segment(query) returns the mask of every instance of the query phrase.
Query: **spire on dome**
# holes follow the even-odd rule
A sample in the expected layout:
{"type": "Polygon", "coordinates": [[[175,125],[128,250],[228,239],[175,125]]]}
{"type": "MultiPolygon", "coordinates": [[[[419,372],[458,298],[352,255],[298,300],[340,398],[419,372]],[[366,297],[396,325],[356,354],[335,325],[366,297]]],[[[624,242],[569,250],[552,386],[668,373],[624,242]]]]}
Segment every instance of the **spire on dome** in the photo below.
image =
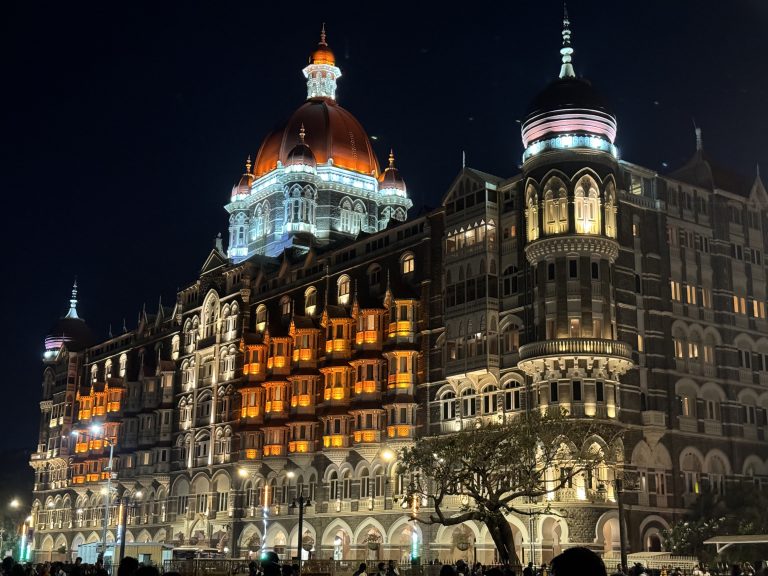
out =
{"type": "Polygon", "coordinates": [[[302,123],[299,132],[299,136],[301,144],[305,144],[305,137],[306,133],[305,128],[303,122],[302,123]]]}
{"type": "Polygon", "coordinates": [[[77,312],[77,280],[75,279],[72,290],[71,295],[70,304],[70,308],[68,312],[64,318],[80,319],[77,312]]]}
{"type": "Polygon", "coordinates": [[[394,156],[393,149],[390,149],[389,160],[389,168],[394,168],[395,157],[394,156]]]}
{"type": "Polygon", "coordinates": [[[575,78],[575,73],[572,64],[572,59],[573,49],[571,46],[571,36],[570,23],[566,5],[564,2],[563,32],[562,30],[563,46],[560,51],[562,58],[561,71],[560,69],[559,78],[575,78]]]}
{"type": "Polygon", "coordinates": [[[246,174],[250,174],[252,165],[251,157],[249,153],[245,165],[245,172],[246,174]]]}
{"type": "Polygon", "coordinates": [[[307,99],[316,98],[327,98],[335,101],[336,81],[341,75],[341,70],[335,65],[335,56],[327,44],[326,37],[325,24],[323,23],[320,36],[320,40],[316,48],[310,56],[308,65],[302,70],[307,80],[307,99]]]}
{"type": "Polygon", "coordinates": [[[702,151],[703,151],[703,144],[702,131],[700,127],[695,127],[696,143],[696,148],[697,152],[702,151]]]}

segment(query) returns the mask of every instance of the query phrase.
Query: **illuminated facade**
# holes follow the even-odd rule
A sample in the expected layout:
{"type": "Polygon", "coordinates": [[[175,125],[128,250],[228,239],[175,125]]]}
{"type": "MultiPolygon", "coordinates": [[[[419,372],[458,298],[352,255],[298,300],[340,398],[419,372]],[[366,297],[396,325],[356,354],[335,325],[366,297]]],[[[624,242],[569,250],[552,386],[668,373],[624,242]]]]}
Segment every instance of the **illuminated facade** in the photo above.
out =
{"type": "Polygon", "coordinates": [[[100,541],[110,443],[114,445],[113,487],[107,540],[114,543],[119,518],[125,515],[127,541],[214,546],[238,558],[268,547],[288,557],[297,555],[298,510],[289,506],[297,495],[309,496],[301,542],[320,559],[494,559],[492,540],[479,524],[445,528],[409,523],[408,479],[399,475],[395,453],[422,435],[447,434],[537,407],[560,406],[574,416],[614,423],[626,430],[622,444],[608,446],[599,438],[587,439],[606,455],[600,471],[552,494],[548,502],[530,502],[533,518],[510,516],[519,558],[547,560],[564,547],[579,544],[615,554],[619,539],[614,480],[620,470],[635,484],[624,493],[632,550],[658,548],[660,531],[704,490],[729,491],[745,483],[768,484],[768,335],[765,252],[768,241],[768,196],[759,177],[748,184],[725,173],[706,158],[700,138],[692,161],[668,177],[618,159],[616,119],[588,82],[575,75],[566,20],[560,77],[535,98],[522,127],[524,151],[521,175],[503,178],[463,168],[435,211],[406,220],[410,202],[392,156],[382,174],[363,129],[334,100],[340,71],[323,35],[305,70],[309,97],[283,129],[267,137],[231,195],[229,251],[217,242],[195,282],[179,290],[174,307],[141,314],[137,328],[95,344],[77,310],[77,295],[46,341],[39,445],[30,462],[35,469],[34,548],[40,559],[75,555],[80,544],[100,541]],[[339,136],[334,118],[354,129],[339,136]]]}

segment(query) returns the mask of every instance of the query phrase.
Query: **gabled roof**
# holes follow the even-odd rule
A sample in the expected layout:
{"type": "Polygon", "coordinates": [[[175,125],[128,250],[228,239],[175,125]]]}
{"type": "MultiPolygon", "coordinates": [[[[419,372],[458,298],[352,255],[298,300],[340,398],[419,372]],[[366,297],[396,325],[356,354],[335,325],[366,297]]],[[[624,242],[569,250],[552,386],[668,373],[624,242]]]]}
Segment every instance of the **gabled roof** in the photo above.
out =
{"type": "Polygon", "coordinates": [[[703,149],[698,149],[685,165],[669,174],[671,178],[712,191],[721,190],[745,197],[750,196],[751,186],[749,180],[729,169],[715,163],[703,149]]]}
{"type": "Polygon", "coordinates": [[[227,265],[229,262],[225,255],[216,248],[212,249],[204,263],[201,270],[201,275],[207,274],[222,267],[227,265]]]}
{"type": "Polygon", "coordinates": [[[463,180],[470,180],[481,187],[485,187],[489,185],[496,187],[506,179],[496,176],[468,167],[463,167],[449,187],[441,202],[443,206],[450,200],[453,193],[463,180]]]}

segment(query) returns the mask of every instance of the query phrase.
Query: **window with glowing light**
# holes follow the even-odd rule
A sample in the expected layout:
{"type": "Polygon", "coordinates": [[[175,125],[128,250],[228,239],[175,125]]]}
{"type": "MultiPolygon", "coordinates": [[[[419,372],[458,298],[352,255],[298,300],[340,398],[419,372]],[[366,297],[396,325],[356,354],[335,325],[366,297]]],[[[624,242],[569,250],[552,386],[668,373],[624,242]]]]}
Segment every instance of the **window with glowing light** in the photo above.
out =
{"type": "Polygon", "coordinates": [[[401,258],[401,273],[405,275],[414,272],[415,268],[415,258],[413,253],[407,252],[401,258]]]}

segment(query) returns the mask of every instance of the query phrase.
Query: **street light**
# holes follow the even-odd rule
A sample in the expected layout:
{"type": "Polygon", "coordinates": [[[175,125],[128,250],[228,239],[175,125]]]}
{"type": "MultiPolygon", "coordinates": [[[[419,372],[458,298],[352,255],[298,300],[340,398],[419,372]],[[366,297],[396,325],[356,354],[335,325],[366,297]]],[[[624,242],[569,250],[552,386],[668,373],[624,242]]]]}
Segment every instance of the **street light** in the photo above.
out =
{"type": "Polygon", "coordinates": [[[129,508],[135,507],[138,501],[142,498],[143,494],[141,490],[139,490],[132,496],[130,498],[123,496],[118,515],[118,519],[120,526],[118,534],[119,538],[119,550],[117,562],[118,566],[121,563],[124,557],[126,544],[125,537],[127,526],[127,519],[129,512],[129,508]]]}
{"type": "MultiPolygon", "coordinates": [[[[298,512],[299,516],[298,521],[297,548],[297,554],[299,565],[301,567],[302,557],[303,531],[304,510],[306,506],[311,506],[312,504],[309,497],[305,497],[303,494],[303,482],[299,488],[299,493],[290,506],[290,508],[298,508],[298,512]]],[[[291,470],[287,474],[288,478],[293,478],[295,474],[291,470]]]]}
{"type": "MultiPolygon", "coordinates": [[[[102,549],[102,564],[105,560],[107,547],[107,533],[109,517],[109,507],[111,499],[111,481],[113,466],[113,459],[114,443],[104,435],[103,442],[108,445],[110,449],[107,470],[108,471],[106,487],[105,491],[104,516],[102,540],[103,544],[102,549]]],[[[93,436],[98,436],[102,431],[102,426],[95,424],[90,429],[93,436]]],[[[76,437],[80,434],[79,431],[73,430],[72,435],[76,437]]]]}
{"type": "MultiPolygon", "coordinates": [[[[269,485],[265,480],[264,485],[264,492],[262,505],[263,519],[263,526],[262,557],[266,549],[267,535],[267,526],[269,510],[269,485]]],[[[238,475],[244,480],[249,477],[254,478],[256,475],[245,468],[238,468],[238,475]]]]}

